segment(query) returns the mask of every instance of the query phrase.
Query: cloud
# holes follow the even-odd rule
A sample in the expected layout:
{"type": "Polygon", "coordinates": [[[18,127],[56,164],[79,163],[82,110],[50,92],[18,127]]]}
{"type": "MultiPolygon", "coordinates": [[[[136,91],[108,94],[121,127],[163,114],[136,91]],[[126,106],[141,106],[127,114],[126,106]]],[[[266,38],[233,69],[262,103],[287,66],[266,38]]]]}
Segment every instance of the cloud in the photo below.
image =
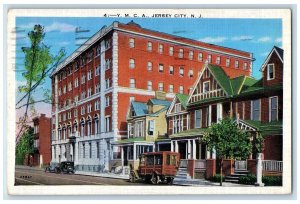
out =
{"type": "Polygon", "coordinates": [[[30,29],[30,30],[34,28],[35,24],[36,25],[40,23],[32,22],[30,23],[17,26],[18,30],[21,29],[30,29]]]}
{"type": "Polygon", "coordinates": [[[269,53],[270,52],[266,52],[259,54],[263,57],[266,57],[269,53]]]}
{"type": "Polygon", "coordinates": [[[271,40],[271,38],[267,36],[263,37],[262,37],[258,39],[258,42],[270,42],[271,40]]]}
{"type": "Polygon", "coordinates": [[[45,27],[45,31],[48,32],[58,31],[59,32],[75,32],[75,30],[76,26],[70,24],[55,22],[50,25],[46,26],[45,27]]]}
{"type": "Polygon", "coordinates": [[[282,38],[277,38],[276,37],[275,42],[280,43],[278,42],[282,42],[282,38]]]}
{"type": "Polygon", "coordinates": [[[56,43],[60,46],[65,46],[70,44],[71,43],[67,41],[64,41],[56,43]]]}
{"type": "Polygon", "coordinates": [[[233,41],[248,41],[253,40],[253,36],[235,36],[230,39],[233,41]]]}
{"type": "Polygon", "coordinates": [[[206,37],[198,40],[201,41],[208,43],[216,43],[223,42],[228,39],[225,37],[220,36],[218,37],[206,37]]]}

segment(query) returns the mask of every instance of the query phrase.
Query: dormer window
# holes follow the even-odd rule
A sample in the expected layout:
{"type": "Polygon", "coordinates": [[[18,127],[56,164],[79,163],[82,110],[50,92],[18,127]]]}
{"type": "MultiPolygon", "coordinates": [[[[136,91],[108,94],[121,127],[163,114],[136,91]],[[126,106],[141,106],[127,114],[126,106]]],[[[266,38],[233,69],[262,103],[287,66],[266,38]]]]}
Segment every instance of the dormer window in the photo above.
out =
{"type": "Polygon", "coordinates": [[[275,78],[275,68],[274,64],[268,64],[267,67],[267,80],[271,80],[275,78]]]}
{"type": "Polygon", "coordinates": [[[203,83],[203,93],[209,92],[210,86],[210,82],[208,81],[204,82],[203,83]]]}
{"type": "Polygon", "coordinates": [[[181,105],[182,104],[178,103],[176,104],[175,105],[175,113],[177,113],[181,111],[181,105]]]}

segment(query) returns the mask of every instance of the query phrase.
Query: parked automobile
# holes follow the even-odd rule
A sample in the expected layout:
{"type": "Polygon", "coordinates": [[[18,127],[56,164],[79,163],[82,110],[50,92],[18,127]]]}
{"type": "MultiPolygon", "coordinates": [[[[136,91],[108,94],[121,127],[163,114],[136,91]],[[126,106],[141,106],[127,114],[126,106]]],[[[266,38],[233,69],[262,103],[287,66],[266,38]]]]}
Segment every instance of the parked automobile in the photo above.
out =
{"type": "Polygon", "coordinates": [[[146,181],[151,181],[152,184],[157,184],[160,182],[165,182],[169,184],[171,184],[179,168],[180,154],[176,152],[167,151],[164,151],[160,152],[150,152],[142,154],[139,159],[139,165],[138,170],[135,170],[131,168],[130,177],[130,182],[135,182],[139,180],[146,181]]]}
{"type": "Polygon", "coordinates": [[[74,175],[75,171],[74,166],[74,162],[66,161],[64,161],[60,163],[51,163],[51,165],[49,165],[49,166],[45,168],[45,172],[54,172],[58,174],[61,173],[73,173],[74,175]]]}
{"type": "Polygon", "coordinates": [[[56,174],[59,170],[59,163],[51,163],[49,166],[45,167],[45,172],[54,173],[55,172],[56,174]]]}

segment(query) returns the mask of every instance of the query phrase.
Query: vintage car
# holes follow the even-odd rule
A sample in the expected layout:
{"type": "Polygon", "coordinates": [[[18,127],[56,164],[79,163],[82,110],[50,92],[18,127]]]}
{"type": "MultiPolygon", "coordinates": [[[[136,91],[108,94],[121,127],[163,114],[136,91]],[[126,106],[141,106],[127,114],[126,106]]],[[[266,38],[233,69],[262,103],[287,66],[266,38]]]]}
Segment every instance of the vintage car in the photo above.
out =
{"type": "Polygon", "coordinates": [[[56,163],[53,163],[49,166],[45,168],[45,172],[54,172],[58,174],[61,173],[73,173],[74,175],[75,171],[74,166],[74,162],[66,161],[64,161],[58,164],[56,163]]]}
{"type": "Polygon", "coordinates": [[[180,154],[176,152],[167,151],[163,151],[161,152],[150,152],[142,154],[139,159],[139,165],[138,170],[131,169],[129,178],[130,182],[135,182],[139,180],[145,181],[145,182],[149,181],[153,184],[157,184],[161,182],[170,184],[172,183],[175,176],[179,167],[180,155],[180,154]]]}

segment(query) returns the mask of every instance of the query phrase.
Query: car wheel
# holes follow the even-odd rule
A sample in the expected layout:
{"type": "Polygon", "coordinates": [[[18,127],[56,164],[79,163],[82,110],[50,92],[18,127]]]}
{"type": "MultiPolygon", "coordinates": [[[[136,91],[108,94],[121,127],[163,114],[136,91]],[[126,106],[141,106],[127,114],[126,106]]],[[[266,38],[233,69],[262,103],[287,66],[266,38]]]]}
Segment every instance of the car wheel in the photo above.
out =
{"type": "Polygon", "coordinates": [[[47,174],[48,168],[45,168],[44,172],[45,170],[45,174],[46,172],[47,174]]]}
{"type": "Polygon", "coordinates": [[[151,183],[155,185],[158,184],[159,177],[155,174],[157,173],[153,173],[151,179],[151,183]]]}

